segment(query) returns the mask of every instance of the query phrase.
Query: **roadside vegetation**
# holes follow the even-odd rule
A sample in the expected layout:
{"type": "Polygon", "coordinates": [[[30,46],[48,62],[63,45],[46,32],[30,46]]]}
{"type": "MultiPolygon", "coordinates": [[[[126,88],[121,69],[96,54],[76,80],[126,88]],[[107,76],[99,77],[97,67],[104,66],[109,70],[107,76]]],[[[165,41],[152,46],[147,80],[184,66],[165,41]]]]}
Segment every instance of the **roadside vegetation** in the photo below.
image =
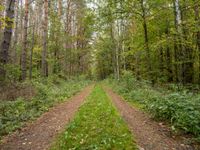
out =
{"type": "Polygon", "coordinates": [[[33,120],[38,117],[43,113],[47,111],[51,107],[57,104],[66,100],[70,97],[72,96],[90,83],[90,81],[83,78],[65,79],[60,78],[57,76],[50,76],[49,78],[39,79],[32,80],[32,82],[27,81],[27,82],[22,84],[26,84],[26,86],[32,86],[33,89],[34,87],[35,95],[31,98],[27,99],[22,97],[19,97],[14,100],[12,100],[0,99],[0,138],[1,140],[2,136],[6,135],[18,129],[24,125],[28,121],[33,120]]]}
{"type": "Polygon", "coordinates": [[[106,94],[103,90],[100,85],[97,85],[90,96],[87,99],[84,105],[80,109],[76,115],[74,120],[68,125],[65,132],[61,134],[54,145],[53,144],[52,150],[57,150],[57,149],[61,150],[72,149],[113,149],[118,150],[116,149],[122,150],[120,149],[132,150],[136,149],[135,144],[133,140],[132,135],[127,126],[117,111],[113,106],[110,100],[106,94]]]}
{"type": "Polygon", "coordinates": [[[158,119],[162,121],[166,121],[170,123],[172,131],[180,133],[181,132],[186,133],[193,134],[196,140],[200,142],[200,94],[198,93],[195,94],[191,91],[183,87],[181,88],[176,85],[168,85],[168,88],[160,87],[153,88],[148,82],[144,81],[139,81],[134,78],[130,72],[125,72],[120,81],[119,82],[110,78],[105,81],[106,84],[110,86],[118,93],[123,96],[125,100],[139,107],[144,109],[152,114],[154,118],[158,119]]]}

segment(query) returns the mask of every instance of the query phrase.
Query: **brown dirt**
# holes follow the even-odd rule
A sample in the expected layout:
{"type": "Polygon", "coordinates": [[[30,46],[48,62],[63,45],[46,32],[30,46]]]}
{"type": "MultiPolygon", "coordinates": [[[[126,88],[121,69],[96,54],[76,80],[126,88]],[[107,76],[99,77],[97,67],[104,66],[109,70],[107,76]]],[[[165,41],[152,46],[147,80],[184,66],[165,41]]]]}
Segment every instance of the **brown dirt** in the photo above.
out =
{"type": "Polygon", "coordinates": [[[5,138],[0,146],[0,150],[43,150],[48,149],[52,142],[55,137],[63,130],[66,125],[73,117],[75,113],[81,105],[86,97],[89,95],[93,86],[89,86],[91,87],[88,87],[78,94],[70,99],[70,101],[65,102],[54,107],[48,112],[44,114],[38,119],[33,123],[29,125],[25,128],[5,138]]]}
{"type": "Polygon", "coordinates": [[[197,149],[184,143],[183,140],[178,139],[172,136],[170,133],[169,129],[162,124],[155,121],[151,119],[149,115],[145,113],[138,109],[131,106],[126,102],[118,95],[116,94],[111,90],[106,88],[106,90],[108,94],[111,98],[114,104],[117,108],[121,114],[122,116],[128,124],[129,127],[135,138],[137,143],[140,150],[193,150],[197,149]]]}

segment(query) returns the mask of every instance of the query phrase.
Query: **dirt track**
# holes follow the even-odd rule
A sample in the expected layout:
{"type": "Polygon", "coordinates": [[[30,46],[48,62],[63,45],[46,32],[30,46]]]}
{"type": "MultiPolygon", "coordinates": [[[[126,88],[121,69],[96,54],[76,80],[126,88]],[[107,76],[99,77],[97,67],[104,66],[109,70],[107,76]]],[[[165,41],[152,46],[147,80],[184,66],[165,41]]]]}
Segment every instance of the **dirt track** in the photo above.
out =
{"type": "Polygon", "coordinates": [[[48,148],[53,140],[57,135],[57,134],[63,130],[66,125],[73,117],[75,113],[81,105],[86,97],[89,95],[93,86],[90,86],[85,89],[81,92],[66,102],[58,105],[54,107],[48,112],[44,114],[38,119],[33,123],[29,125],[25,128],[5,138],[0,146],[0,150],[43,150],[48,149],[48,148]]]}
{"type": "Polygon", "coordinates": [[[108,94],[126,122],[128,123],[130,129],[138,144],[139,149],[144,150],[192,150],[196,149],[192,147],[182,143],[182,142],[169,136],[170,134],[168,129],[162,125],[152,120],[148,115],[141,111],[131,106],[126,102],[119,96],[112,91],[112,90],[105,88],[108,94]]]}

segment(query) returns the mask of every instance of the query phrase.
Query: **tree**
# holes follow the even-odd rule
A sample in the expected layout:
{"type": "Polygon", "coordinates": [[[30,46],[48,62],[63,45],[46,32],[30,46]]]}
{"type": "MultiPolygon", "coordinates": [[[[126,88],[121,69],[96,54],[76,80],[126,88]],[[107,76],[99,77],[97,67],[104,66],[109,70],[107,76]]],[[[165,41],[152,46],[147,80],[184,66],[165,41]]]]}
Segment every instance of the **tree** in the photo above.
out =
{"type": "Polygon", "coordinates": [[[26,79],[27,65],[27,38],[28,34],[27,36],[28,32],[28,23],[29,7],[29,0],[25,0],[25,10],[24,25],[23,40],[23,46],[21,60],[21,79],[24,80],[26,79]]]}
{"type": "Polygon", "coordinates": [[[5,21],[6,25],[4,29],[4,33],[3,38],[1,43],[0,56],[0,79],[1,81],[5,79],[6,75],[6,70],[5,66],[8,62],[9,56],[8,58],[10,43],[11,45],[12,30],[13,26],[14,10],[15,4],[15,0],[7,0],[6,3],[6,10],[5,21]]]}
{"type": "Polygon", "coordinates": [[[42,58],[42,76],[46,77],[47,75],[48,77],[48,71],[47,56],[47,49],[48,33],[48,0],[44,0],[44,15],[43,30],[43,43],[42,58]]]}
{"type": "Polygon", "coordinates": [[[17,0],[16,3],[16,11],[15,15],[16,13],[15,20],[15,28],[14,32],[13,47],[12,46],[13,51],[12,60],[13,64],[17,63],[17,49],[18,35],[19,31],[18,30],[18,24],[19,24],[18,20],[19,16],[18,17],[19,13],[19,4],[20,0],[17,0]]]}

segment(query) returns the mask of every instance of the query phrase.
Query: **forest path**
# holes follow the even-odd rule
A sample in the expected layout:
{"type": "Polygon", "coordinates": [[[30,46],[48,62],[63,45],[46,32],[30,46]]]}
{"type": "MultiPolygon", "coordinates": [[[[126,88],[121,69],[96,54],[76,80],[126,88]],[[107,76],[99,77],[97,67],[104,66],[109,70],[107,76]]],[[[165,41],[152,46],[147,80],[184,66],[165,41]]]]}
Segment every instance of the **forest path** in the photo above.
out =
{"type": "Polygon", "coordinates": [[[138,109],[131,106],[126,102],[118,95],[111,90],[107,88],[104,88],[109,96],[112,100],[114,104],[117,108],[127,123],[130,129],[134,136],[140,150],[192,150],[196,149],[188,145],[182,144],[182,142],[169,136],[170,134],[169,130],[165,127],[154,121],[146,114],[138,109]]]}
{"type": "Polygon", "coordinates": [[[67,101],[54,107],[44,114],[38,119],[34,122],[25,128],[5,138],[2,144],[0,144],[0,150],[43,150],[48,149],[54,139],[63,129],[66,125],[74,117],[75,113],[82,104],[85,99],[90,93],[93,87],[94,86],[90,86],[86,88],[83,91],[71,98],[67,101]]]}

